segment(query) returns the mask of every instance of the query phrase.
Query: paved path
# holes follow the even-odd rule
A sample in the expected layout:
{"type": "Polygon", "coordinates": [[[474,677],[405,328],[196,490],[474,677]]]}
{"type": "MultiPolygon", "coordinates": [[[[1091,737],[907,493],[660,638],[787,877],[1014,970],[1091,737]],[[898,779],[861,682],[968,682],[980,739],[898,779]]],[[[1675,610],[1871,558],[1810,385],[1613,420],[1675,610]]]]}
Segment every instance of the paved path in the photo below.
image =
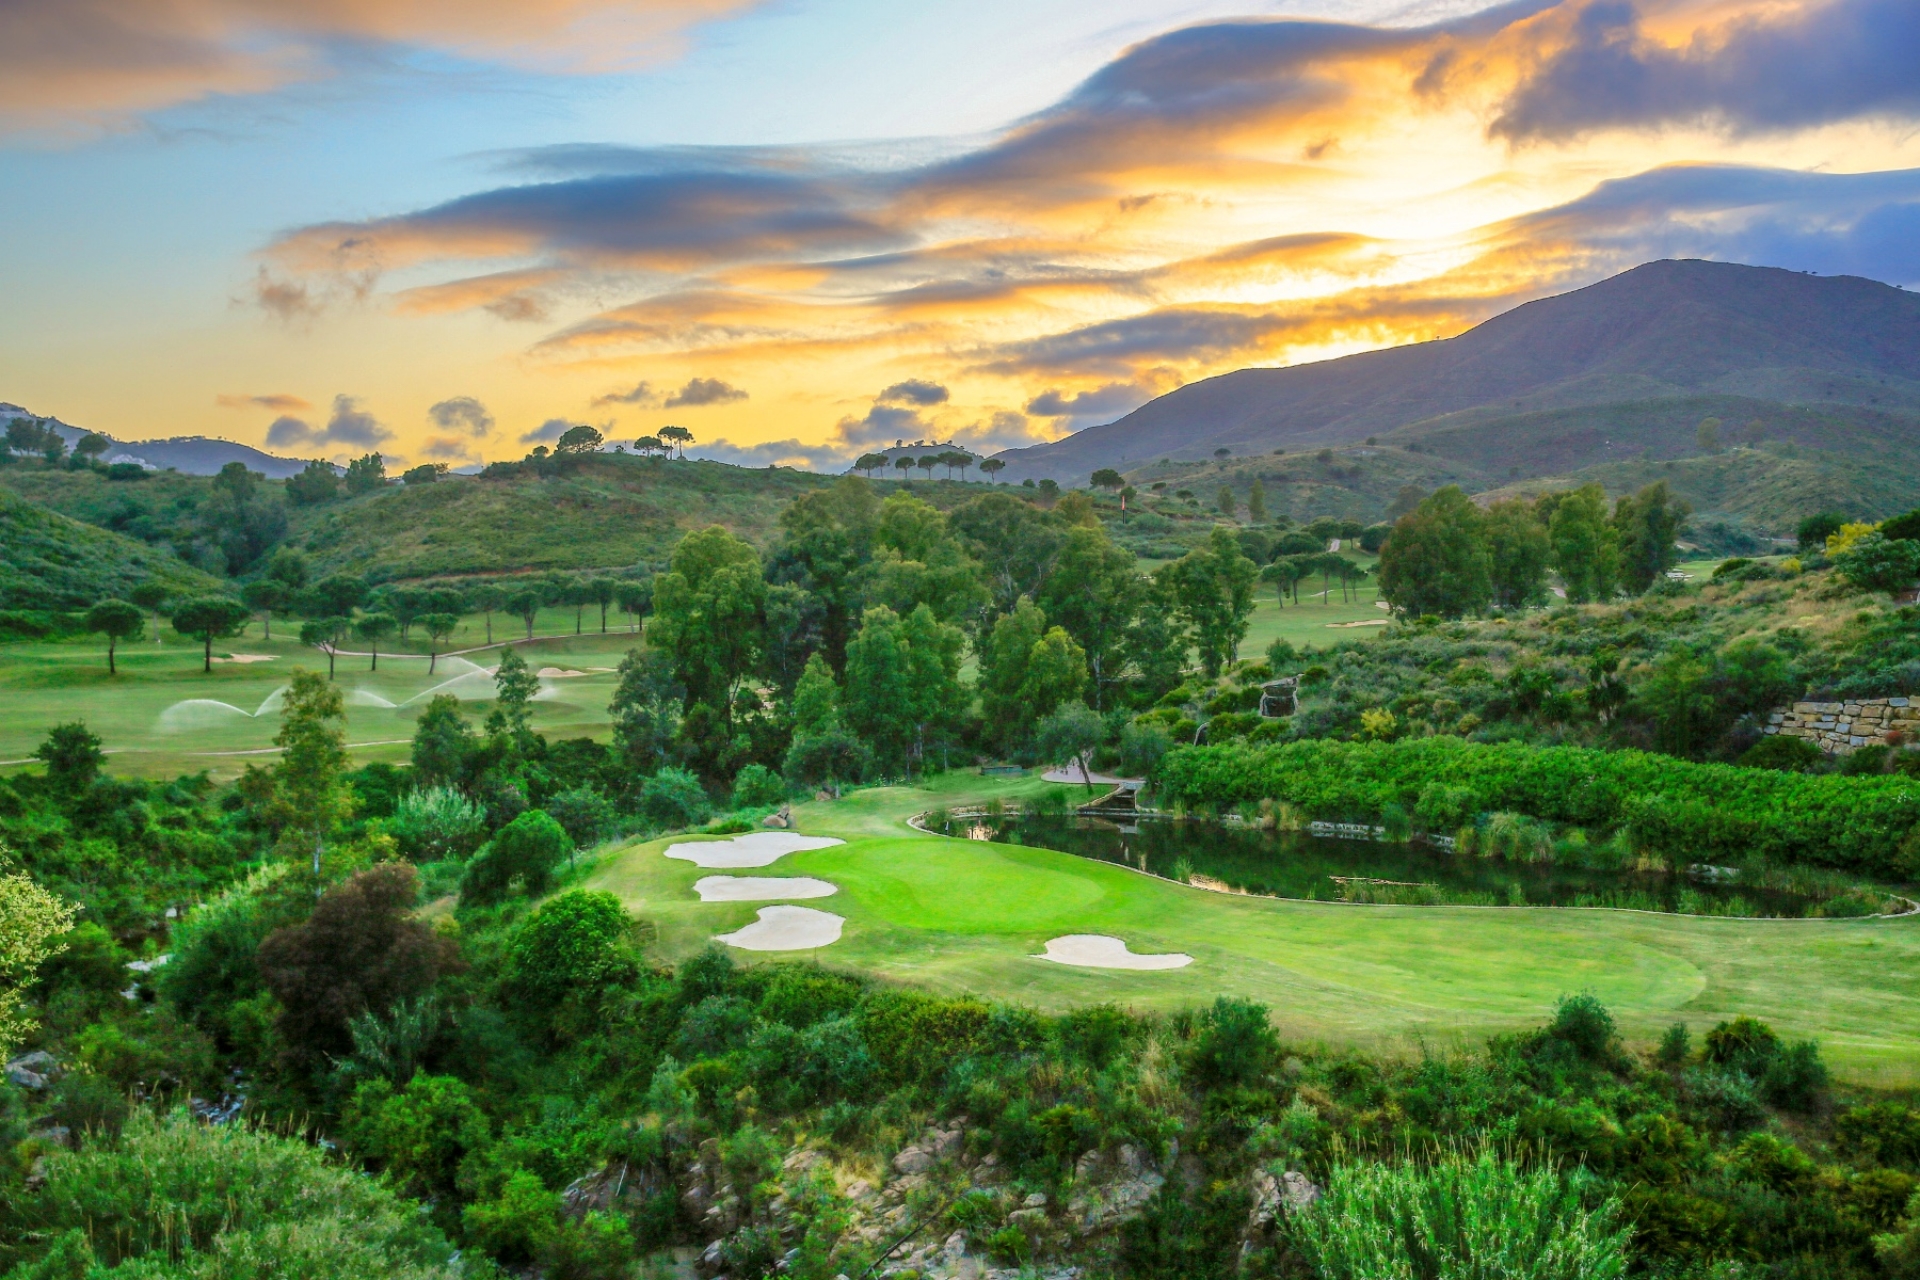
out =
{"type": "Polygon", "coordinates": [[[1058,783],[1104,785],[1111,786],[1124,784],[1144,787],[1144,780],[1111,776],[1095,771],[1084,774],[1078,763],[1048,769],[1043,775],[1043,780],[1058,783]]]}

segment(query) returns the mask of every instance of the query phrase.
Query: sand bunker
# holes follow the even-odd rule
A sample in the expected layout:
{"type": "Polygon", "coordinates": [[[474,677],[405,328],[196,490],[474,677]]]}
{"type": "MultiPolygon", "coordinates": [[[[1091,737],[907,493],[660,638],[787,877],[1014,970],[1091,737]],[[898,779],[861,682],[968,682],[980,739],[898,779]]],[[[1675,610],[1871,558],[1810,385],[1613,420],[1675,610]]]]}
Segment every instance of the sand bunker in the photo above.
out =
{"type": "Polygon", "coordinates": [[[1367,619],[1355,621],[1324,624],[1328,627],[1338,629],[1382,626],[1388,626],[1391,620],[1385,619],[1367,619]]]}
{"type": "Polygon", "coordinates": [[[1183,953],[1143,954],[1132,953],[1123,939],[1101,935],[1069,935],[1048,940],[1044,955],[1033,957],[1079,967],[1137,970],[1163,970],[1184,967],[1192,962],[1192,957],[1183,953]]]}
{"type": "Polygon", "coordinates": [[[829,882],[809,877],[756,877],[710,876],[697,881],[694,887],[703,902],[767,901],[789,899],[807,899],[831,896],[837,892],[837,886],[829,882]]]}
{"type": "Polygon", "coordinates": [[[840,940],[844,918],[834,914],[803,907],[773,906],[759,909],[756,921],[731,934],[718,935],[718,940],[736,948],[755,951],[788,951],[823,947],[840,940]]]}
{"type": "Polygon", "coordinates": [[[584,677],[592,673],[586,671],[548,666],[540,669],[536,674],[540,679],[584,677]]]}
{"type": "Polygon", "coordinates": [[[841,839],[804,836],[789,832],[768,831],[745,834],[728,840],[675,844],[665,849],[665,856],[691,862],[702,868],[717,869],[756,868],[770,865],[788,853],[825,848],[842,844],[841,839]]]}
{"type": "Polygon", "coordinates": [[[277,659],[272,655],[262,655],[233,653],[222,657],[215,657],[210,660],[215,664],[225,663],[246,664],[273,661],[277,659]]]}

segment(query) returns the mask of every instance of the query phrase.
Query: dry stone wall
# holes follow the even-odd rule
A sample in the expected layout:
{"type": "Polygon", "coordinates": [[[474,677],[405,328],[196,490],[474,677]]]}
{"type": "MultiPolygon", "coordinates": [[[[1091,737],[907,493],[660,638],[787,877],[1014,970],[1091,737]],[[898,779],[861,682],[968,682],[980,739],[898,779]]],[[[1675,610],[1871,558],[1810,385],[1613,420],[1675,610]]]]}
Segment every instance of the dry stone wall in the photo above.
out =
{"type": "Polygon", "coordinates": [[[1796,702],[1786,709],[1771,713],[1764,733],[1802,738],[1829,754],[1848,754],[1865,745],[1895,745],[1920,738],[1920,699],[1889,697],[1837,702],[1796,702]]]}

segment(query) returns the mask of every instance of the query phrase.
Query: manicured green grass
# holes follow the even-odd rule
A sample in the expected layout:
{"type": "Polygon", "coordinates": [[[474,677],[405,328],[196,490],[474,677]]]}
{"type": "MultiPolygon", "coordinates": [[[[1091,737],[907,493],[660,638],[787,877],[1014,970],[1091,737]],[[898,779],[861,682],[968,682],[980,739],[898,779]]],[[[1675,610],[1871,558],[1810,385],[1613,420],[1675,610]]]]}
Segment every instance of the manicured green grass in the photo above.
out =
{"type": "MultiPolygon", "coordinates": [[[[1815,1037],[1843,1078],[1908,1087],[1920,1079],[1920,921],[1747,921],[1590,910],[1380,907],[1270,900],[1206,892],[1051,851],[931,836],[907,828],[905,818],[934,804],[1034,789],[1031,779],[1006,783],[951,773],[925,789],[884,788],[794,809],[801,832],[844,838],[844,846],[790,855],[757,875],[813,875],[834,882],[840,893],[803,904],[847,917],[843,940],[811,955],[821,963],[945,992],[1024,1000],[1052,1010],[1095,1000],[1162,1010],[1234,993],[1262,1000],[1290,1037],[1380,1049],[1452,1046],[1540,1023],[1563,994],[1591,992],[1607,1003],[1632,1039],[1649,1042],[1677,1020],[1699,1032],[1736,1013],[1762,1017],[1790,1037],[1815,1037]],[[1051,937],[1081,932],[1119,935],[1136,952],[1184,951],[1196,958],[1188,968],[1148,973],[1076,969],[1033,958],[1051,937]]],[[[670,838],[610,850],[584,883],[612,891],[658,927],[662,953],[676,959],[754,918],[758,904],[703,904],[690,886],[709,871],[660,855],[670,838]]]]}
{"type": "MultiPolygon", "coordinates": [[[[271,662],[217,663],[211,673],[203,672],[200,647],[168,631],[157,646],[151,637],[120,646],[117,677],[108,677],[102,643],[86,640],[0,645],[0,763],[25,760],[56,723],[82,719],[103,739],[115,771],[154,778],[206,770],[225,778],[269,757],[281,719],[271,711],[255,715],[295,667],[326,671],[326,655],[297,643],[298,624],[275,622],[271,641],[262,638],[256,621],[243,636],[215,644],[215,655],[267,655],[271,662]],[[201,723],[183,723],[175,705],[194,698],[222,702],[248,715],[205,709],[201,723]]],[[[587,633],[575,637],[573,610],[547,610],[536,619],[536,641],[515,646],[531,667],[584,671],[585,675],[550,679],[534,708],[534,727],[551,740],[583,736],[605,737],[617,663],[637,638],[611,619],[609,634],[599,634],[597,609],[586,619],[587,633]]],[[[419,642],[381,652],[377,673],[366,656],[339,655],[336,680],[348,694],[348,734],[355,762],[403,759],[424,694],[475,666],[492,667],[500,660],[498,648],[469,653],[464,661],[442,655],[432,677],[419,642]]],[[[450,650],[485,645],[484,620],[472,616],[448,642],[450,650]]],[[[496,614],[493,633],[497,642],[524,636],[523,623],[496,614]]],[[[491,683],[481,677],[451,689],[465,698],[486,694],[491,683]]],[[[477,722],[489,704],[475,701],[470,713],[477,722]]]]}

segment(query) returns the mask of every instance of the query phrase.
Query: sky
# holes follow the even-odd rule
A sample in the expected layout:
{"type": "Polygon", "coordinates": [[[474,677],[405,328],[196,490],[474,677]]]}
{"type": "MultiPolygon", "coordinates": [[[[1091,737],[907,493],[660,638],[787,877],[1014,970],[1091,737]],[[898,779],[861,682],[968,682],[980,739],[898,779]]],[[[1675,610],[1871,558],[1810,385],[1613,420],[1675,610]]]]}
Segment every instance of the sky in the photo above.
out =
{"type": "Polygon", "coordinates": [[[991,453],[1108,421],[1183,383],[1248,366],[1279,366],[1455,334],[1509,307],[1663,257],[1706,257],[1920,286],[1920,5],[1911,0],[1319,0],[964,0],[0,0],[0,399],[126,440],[203,434],[335,461],[378,449],[394,465],[510,459],[582,422],[623,443],[680,424],[702,457],[836,469],[893,440],[950,440],[991,453]]]}

